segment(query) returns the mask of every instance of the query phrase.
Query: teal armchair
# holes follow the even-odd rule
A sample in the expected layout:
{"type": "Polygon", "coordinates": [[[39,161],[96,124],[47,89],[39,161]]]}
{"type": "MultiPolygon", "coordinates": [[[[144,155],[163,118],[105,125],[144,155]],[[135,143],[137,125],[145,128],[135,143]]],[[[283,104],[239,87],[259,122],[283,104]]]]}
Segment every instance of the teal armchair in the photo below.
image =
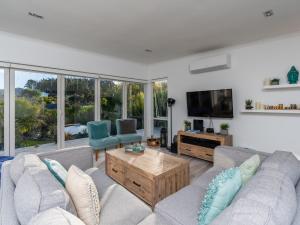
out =
{"type": "Polygon", "coordinates": [[[109,148],[115,147],[119,147],[120,141],[118,140],[120,139],[115,136],[110,136],[111,125],[111,121],[105,120],[101,121],[92,121],[87,123],[88,133],[89,139],[89,143],[93,150],[95,151],[96,155],[96,162],[98,159],[100,150],[105,150],[109,148]]]}
{"type": "Polygon", "coordinates": [[[116,120],[117,138],[118,138],[121,145],[131,144],[133,143],[137,143],[137,142],[141,143],[142,139],[142,136],[136,133],[137,122],[136,119],[118,119],[116,120]]]}

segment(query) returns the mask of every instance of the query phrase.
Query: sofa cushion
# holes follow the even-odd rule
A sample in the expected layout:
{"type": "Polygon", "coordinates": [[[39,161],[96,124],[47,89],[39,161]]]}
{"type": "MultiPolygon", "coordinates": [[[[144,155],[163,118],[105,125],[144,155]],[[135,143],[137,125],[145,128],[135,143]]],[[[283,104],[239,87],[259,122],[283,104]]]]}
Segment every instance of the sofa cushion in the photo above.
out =
{"type": "Polygon", "coordinates": [[[17,155],[14,160],[12,160],[10,168],[10,175],[15,185],[16,185],[19,179],[23,174],[26,169],[26,168],[35,167],[47,168],[45,164],[41,161],[37,155],[25,153],[21,153],[17,155]]]}
{"type": "Polygon", "coordinates": [[[209,169],[204,173],[200,176],[192,181],[192,185],[196,185],[201,187],[205,189],[207,189],[209,184],[210,184],[214,177],[218,175],[218,174],[224,170],[224,168],[213,166],[215,167],[213,167],[209,169]]]}
{"type": "Polygon", "coordinates": [[[40,213],[31,219],[31,220],[28,225],[85,225],[80,219],[64,210],[58,207],[55,207],[40,213]]]}
{"type": "Polygon", "coordinates": [[[199,213],[199,225],[207,225],[211,223],[231,202],[234,197],[239,190],[242,184],[241,176],[239,168],[232,168],[223,171],[215,177],[209,185],[208,189],[201,206],[199,213]]]}
{"type": "Polygon", "coordinates": [[[251,178],[253,176],[260,165],[260,158],[258,154],[255,154],[255,155],[251,157],[241,164],[239,167],[241,174],[242,182],[244,186],[251,178]]]}
{"type": "Polygon", "coordinates": [[[105,170],[105,168],[91,168],[85,171],[93,180],[96,186],[99,196],[99,198],[101,198],[109,187],[114,184],[116,184],[116,182],[106,175],[105,170]]]}
{"type": "Polygon", "coordinates": [[[157,214],[153,213],[151,214],[145,219],[140,223],[137,225],[173,225],[169,223],[163,218],[163,217],[157,214]]]}
{"type": "Polygon", "coordinates": [[[133,225],[137,224],[147,217],[152,212],[149,206],[148,206],[143,202],[135,196],[120,185],[114,184],[108,188],[101,200],[101,204],[102,208],[100,214],[100,225],[133,225]]]}
{"type": "Polygon", "coordinates": [[[58,161],[45,158],[44,160],[43,160],[46,165],[53,176],[57,179],[59,183],[65,187],[65,183],[67,176],[67,172],[66,170],[58,161]]]}
{"type": "Polygon", "coordinates": [[[296,196],[298,205],[297,208],[296,214],[292,225],[299,225],[300,223],[300,180],[296,186],[296,196]]]}
{"type": "Polygon", "coordinates": [[[119,134],[132,134],[136,133],[136,121],[132,119],[121,119],[123,120],[119,120],[119,134]]]}
{"type": "Polygon", "coordinates": [[[138,142],[142,141],[142,136],[138,134],[124,134],[122,135],[117,135],[118,140],[119,138],[120,143],[125,144],[131,143],[138,142]]]}
{"type": "Polygon", "coordinates": [[[218,217],[214,220],[213,225],[221,225],[225,224],[236,225],[240,224],[247,225],[271,225],[276,224],[289,225],[293,221],[296,211],[297,205],[295,188],[291,180],[283,174],[278,171],[269,169],[270,170],[260,170],[247,184],[240,192],[235,201],[218,217]]]}
{"type": "Polygon", "coordinates": [[[95,185],[91,177],[85,173],[75,166],[71,166],[68,172],[66,183],[66,188],[74,202],[79,218],[87,225],[99,225],[100,205],[99,196],[95,185]]]}
{"type": "Polygon", "coordinates": [[[294,186],[296,185],[300,177],[300,163],[294,155],[293,153],[289,152],[280,151],[276,151],[263,162],[261,168],[264,169],[274,169],[279,171],[290,177],[294,184],[294,186]]]}
{"type": "Polygon", "coordinates": [[[60,207],[75,214],[76,214],[74,207],[70,198],[68,194],[65,190],[52,175],[47,168],[43,169],[36,167],[34,168],[28,168],[19,180],[16,187],[14,194],[14,198],[16,213],[21,225],[27,225],[31,218],[39,213],[51,208],[56,207],[60,207]]]}
{"type": "Polygon", "coordinates": [[[198,214],[200,206],[206,192],[206,189],[195,185],[189,185],[174,194],[169,196],[163,200],[156,204],[154,212],[165,218],[170,224],[183,225],[194,225],[198,224],[198,214]]]}

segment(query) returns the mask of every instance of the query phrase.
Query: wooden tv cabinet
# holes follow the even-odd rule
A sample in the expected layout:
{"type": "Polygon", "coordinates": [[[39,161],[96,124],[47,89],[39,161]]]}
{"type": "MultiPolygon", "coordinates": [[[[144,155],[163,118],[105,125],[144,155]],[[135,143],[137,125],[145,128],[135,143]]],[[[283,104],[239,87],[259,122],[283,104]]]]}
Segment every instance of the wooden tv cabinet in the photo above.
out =
{"type": "Polygon", "coordinates": [[[213,160],[214,148],[220,145],[223,145],[232,146],[232,135],[223,135],[207,133],[195,133],[182,131],[178,131],[178,154],[181,155],[186,155],[202,159],[213,162],[213,160]]]}

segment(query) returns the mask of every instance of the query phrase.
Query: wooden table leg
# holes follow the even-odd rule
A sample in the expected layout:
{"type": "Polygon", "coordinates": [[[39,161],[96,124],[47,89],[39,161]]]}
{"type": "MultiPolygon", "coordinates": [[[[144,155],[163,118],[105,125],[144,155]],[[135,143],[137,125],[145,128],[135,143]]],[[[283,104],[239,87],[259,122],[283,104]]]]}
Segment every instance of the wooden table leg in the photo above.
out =
{"type": "Polygon", "coordinates": [[[97,162],[99,158],[99,156],[100,150],[95,150],[95,156],[97,162]]]}

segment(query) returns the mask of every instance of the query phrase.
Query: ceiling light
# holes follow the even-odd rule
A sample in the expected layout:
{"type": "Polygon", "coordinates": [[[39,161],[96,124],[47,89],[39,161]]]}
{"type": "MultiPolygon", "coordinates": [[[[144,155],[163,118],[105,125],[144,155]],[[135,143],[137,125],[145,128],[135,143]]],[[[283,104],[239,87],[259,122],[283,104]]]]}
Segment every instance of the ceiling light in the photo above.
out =
{"type": "Polygon", "coordinates": [[[150,52],[154,52],[150,49],[145,49],[145,52],[152,53],[150,52]]]}
{"type": "Polygon", "coordinates": [[[263,12],[263,15],[266,17],[270,17],[274,15],[274,14],[273,10],[270,10],[263,12]]]}
{"type": "Polygon", "coordinates": [[[31,12],[29,12],[28,15],[38,19],[44,19],[44,17],[38,14],[31,12]]]}

